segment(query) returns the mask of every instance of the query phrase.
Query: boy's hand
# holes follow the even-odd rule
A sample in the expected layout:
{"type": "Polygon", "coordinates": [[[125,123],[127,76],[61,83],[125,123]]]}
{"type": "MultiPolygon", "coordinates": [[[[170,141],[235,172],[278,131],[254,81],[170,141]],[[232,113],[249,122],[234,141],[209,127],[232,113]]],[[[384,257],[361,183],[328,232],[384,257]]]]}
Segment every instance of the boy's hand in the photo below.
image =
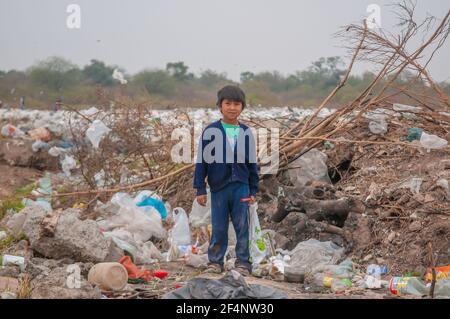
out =
{"type": "Polygon", "coordinates": [[[198,195],[200,196],[196,196],[196,199],[199,204],[199,205],[204,206],[206,206],[207,200],[207,195],[198,195]]]}

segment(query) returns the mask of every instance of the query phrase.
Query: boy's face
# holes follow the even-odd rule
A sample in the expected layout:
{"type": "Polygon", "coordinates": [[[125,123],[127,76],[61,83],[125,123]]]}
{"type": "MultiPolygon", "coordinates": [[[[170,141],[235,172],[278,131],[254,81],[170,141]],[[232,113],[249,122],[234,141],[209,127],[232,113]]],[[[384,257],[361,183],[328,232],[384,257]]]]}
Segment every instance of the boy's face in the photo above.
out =
{"type": "Polygon", "coordinates": [[[225,99],[222,102],[221,107],[221,111],[224,117],[225,118],[229,120],[237,120],[241,113],[243,108],[242,103],[242,102],[225,99]]]}

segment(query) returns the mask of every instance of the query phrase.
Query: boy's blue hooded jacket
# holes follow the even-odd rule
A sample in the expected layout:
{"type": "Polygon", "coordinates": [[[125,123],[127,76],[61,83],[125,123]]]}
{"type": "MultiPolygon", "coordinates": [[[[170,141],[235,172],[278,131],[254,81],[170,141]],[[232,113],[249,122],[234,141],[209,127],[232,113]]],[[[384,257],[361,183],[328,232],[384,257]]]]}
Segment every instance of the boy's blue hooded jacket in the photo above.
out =
{"type": "Polygon", "coordinates": [[[194,187],[197,191],[197,196],[206,194],[206,186],[205,179],[206,177],[212,193],[218,191],[231,182],[238,181],[249,185],[250,195],[255,196],[258,190],[258,181],[259,183],[258,168],[256,162],[256,148],[255,140],[249,127],[239,122],[241,128],[234,152],[227,140],[224,128],[220,120],[210,124],[205,128],[199,141],[197,158],[194,176],[194,187]]]}

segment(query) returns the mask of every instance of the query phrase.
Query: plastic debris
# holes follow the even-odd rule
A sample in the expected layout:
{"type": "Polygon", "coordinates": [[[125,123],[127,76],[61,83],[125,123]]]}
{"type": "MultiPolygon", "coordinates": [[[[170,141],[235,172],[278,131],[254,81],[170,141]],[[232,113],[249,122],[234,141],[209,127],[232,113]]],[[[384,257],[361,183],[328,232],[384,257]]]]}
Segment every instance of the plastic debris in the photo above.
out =
{"type": "Polygon", "coordinates": [[[198,203],[196,199],[194,198],[192,205],[191,211],[189,215],[189,220],[190,224],[194,227],[200,227],[209,225],[211,222],[211,195],[209,189],[207,189],[207,201],[206,206],[202,206],[198,203]]]}
{"type": "Polygon", "coordinates": [[[428,134],[425,132],[423,132],[420,138],[420,142],[423,147],[427,149],[428,153],[431,149],[440,149],[446,147],[448,143],[448,141],[439,137],[436,135],[428,134]]]}
{"type": "Polygon", "coordinates": [[[424,131],[420,128],[414,127],[412,128],[408,128],[406,139],[407,141],[411,142],[415,140],[420,140],[421,136],[423,132],[424,131]]]}
{"type": "Polygon", "coordinates": [[[106,291],[115,291],[123,289],[127,283],[128,279],[128,273],[126,268],[122,264],[115,262],[110,262],[106,263],[99,263],[95,265],[89,270],[88,277],[88,281],[93,284],[97,285],[101,290],[106,291]]]}
{"type": "Polygon", "coordinates": [[[429,289],[419,278],[415,277],[392,277],[389,283],[389,290],[392,294],[400,296],[406,294],[410,294],[420,296],[425,296],[429,294],[429,289]]]}
{"type": "Polygon", "coordinates": [[[62,169],[66,176],[69,177],[71,176],[71,170],[75,169],[77,165],[75,159],[71,156],[66,155],[63,161],[61,161],[61,163],[62,169]]]}
{"type": "Polygon", "coordinates": [[[339,247],[331,241],[321,242],[315,239],[310,239],[306,241],[300,242],[289,254],[291,258],[289,265],[304,271],[306,277],[317,272],[318,272],[326,266],[335,264],[342,256],[344,252],[344,248],[339,247]]]}
{"type": "Polygon", "coordinates": [[[191,245],[191,237],[188,219],[187,215],[183,208],[178,207],[173,210],[173,219],[175,223],[171,230],[171,234],[172,244],[179,246],[186,245],[191,245]]]}
{"type": "Polygon", "coordinates": [[[409,188],[411,192],[415,194],[419,194],[420,192],[421,185],[423,181],[423,179],[418,177],[414,177],[409,180],[405,182],[404,182],[398,187],[401,188],[409,188]]]}
{"type": "Polygon", "coordinates": [[[148,211],[147,210],[146,208],[151,207],[155,208],[158,212],[161,215],[162,219],[166,219],[167,215],[167,211],[164,202],[155,198],[153,198],[149,196],[145,196],[141,201],[135,205],[144,209],[144,211],[148,211]]]}
{"type": "Polygon", "coordinates": [[[32,150],[33,152],[37,152],[41,150],[47,150],[51,147],[50,146],[48,143],[38,140],[32,144],[32,150]]]}
{"type": "Polygon", "coordinates": [[[404,112],[419,113],[422,111],[422,107],[418,107],[402,104],[398,103],[394,103],[393,106],[393,110],[399,112],[404,112]]]}
{"type": "Polygon", "coordinates": [[[154,212],[145,213],[141,208],[137,207],[130,196],[125,193],[115,193],[111,199],[110,203],[97,207],[98,210],[103,212],[101,218],[97,219],[97,223],[102,230],[107,231],[111,231],[120,229],[125,230],[132,234],[133,238],[136,242],[146,242],[153,236],[159,238],[163,238],[166,236],[166,232],[162,225],[161,216],[156,211],[154,212]]]}
{"type": "Polygon", "coordinates": [[[385,134],[388,130],[388,123],[384,120],[380,120],[378,121],[370,121],[369,124],[369,128],[370,132],[377,135],[381,135],[385,134]]]}
{"type": "Polygon", "coordinates": [[[309,181],[321,181],[331,183],[330,179],[328,175],[328,168],[326,164],[328,158],[326,154],[323,153],[316,149],[312,149],[300,157],[294,161],[289,164],[289,174],[291,181],[295,186],[299,187],[303,187],[309,181]]]}
{"type": "Polygon", "coordinates": [[[117,80],[122,84],[127,84],[128,82],[124,77],[123,73],[121,72],[117,69],[116,68],[113,72],[113,73],[112,77],[117,80]]]}
{"type": "Polygon", "coordinates": [[[245,278],[236,271],[232,270],[227,272],[223,278],[218,279],[198,278],[194,278],[188,281],[185,286],[163,295],[162,299],[240,299],[244,298],[259,299],[286,299],[287,295],[283,292],[272,288],[256,284],[250,284],[246,283],[245,278]]]}
{"type": "Polygon", "coordinates": [[[2,127],[1,134],[5,137],[11,137],[15,138],[16,137],[20,137],[24,136],[24,134],[21,130],[14,126],[9,124],[6,125],[2,127]]]}
{"type": "Polygon", "coordinates": [[[40,140],[45,142],[49,142],[52,139],[51,134],[49,130],[43,127],[41,127],[36,129],[28,131],[29,136],[33,139],[36,140],[40,140]]]}
{"type": "Polygon", "coordinates": [[[24,271],[25,267],[25,258],[20,256],[16,256],[4,254],[2,258],[2,266],[17,266],[22,270],[20,271],[24,271]]]}
{"type": "Polygon", "coordinates": [[[111,131],[102,121],[98,120],[94,120],[90,127],[86,130],[86,135],[92,144],[94,148],[98,148],[100,142],[104,136],[105,135],[111,131]]]}
{"type": "Polygon", "coordinates": [[[258,207],[257,203],[253,203],[255,204],[249,206],[249,245],[250,255],[253,268],[254,267],[263,261],[266,256],[266,246],[264,238],[263,238],[261,230],[257,212],[257,207],[258,207]]]}
{"type": "Polygon", "coordinates": [[[53,146],[55,147],[51,147],[48,152],[50,156],[56,157],[60,156],[66,153],[66,149],[64,149],[59,147],[53,146]]]}

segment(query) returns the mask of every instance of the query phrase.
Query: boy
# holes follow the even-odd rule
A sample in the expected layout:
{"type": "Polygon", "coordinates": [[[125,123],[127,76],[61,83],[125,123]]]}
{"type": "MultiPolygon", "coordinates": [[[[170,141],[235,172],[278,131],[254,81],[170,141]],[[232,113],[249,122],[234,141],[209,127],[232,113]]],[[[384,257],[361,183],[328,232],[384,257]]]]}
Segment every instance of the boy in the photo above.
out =
{"type": "Polygon", "coordinates": [[[200,205],[205,206],[207,199],[205,177],[211,189],[211,212],[212,234],[208,252],[209,263],[207,272],[220,273],[224,271],[224,258],[228,244],[228,229],[230,216],[236,235],[236,270],[245,276],[250,274],[251,270],[249,247],[248,205],[255,202],[255,197],[258,190],[258,170],[256,162],[256,150],[255,141],[249,128],[237,120],[246,105],[244,92],[238,87],[230,85],[221,89],[217,95],[217,104],[222,114],[222,119],[213,123],[206,127],[199,142],[198,155],[194,177],[194,187],[197,192],[197,200],[200,205]],[[245,198],[248,201],[240,201],[245,198]]]}

